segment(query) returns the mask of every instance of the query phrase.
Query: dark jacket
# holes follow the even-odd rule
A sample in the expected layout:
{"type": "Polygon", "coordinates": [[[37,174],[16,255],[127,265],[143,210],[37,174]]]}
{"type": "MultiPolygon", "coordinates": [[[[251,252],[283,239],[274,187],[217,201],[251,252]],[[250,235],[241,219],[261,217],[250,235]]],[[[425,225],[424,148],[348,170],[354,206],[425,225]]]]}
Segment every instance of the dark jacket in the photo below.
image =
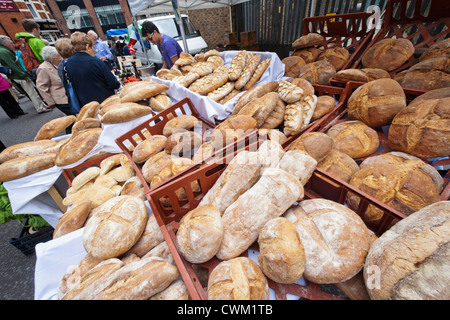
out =
{"type": "Polygon", "coordinates": [[[97,58],[91,56],[84,52],[75,52],[73,56],[67,59],[67,68],[69,76],[80,103],[81,107],[90,102],[95,101],[99,103],[103,102],[107,98],[115,94],[114,90],[120,88],[120,83],[108,68],[104,62],[97,58]]]}
{"type": "Polygon", "coordinates": [[[10,49],[2,45],[0,45],[0,64],[4,66],[6,66],[10,68],[12,72],[8,77],[11,79],[18,80],[29,80],[30,78],[29,76],[23,68],[20,63],[15,53],[10,49]]]}

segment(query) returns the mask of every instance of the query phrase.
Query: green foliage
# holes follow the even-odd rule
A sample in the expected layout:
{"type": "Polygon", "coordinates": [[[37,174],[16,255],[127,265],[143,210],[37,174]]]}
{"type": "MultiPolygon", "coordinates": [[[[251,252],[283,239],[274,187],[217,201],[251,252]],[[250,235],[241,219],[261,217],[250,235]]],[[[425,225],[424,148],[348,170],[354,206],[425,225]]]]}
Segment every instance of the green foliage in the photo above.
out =
{"type": "Polygon", "coordinates": [[[41,216],[37,215],[33,215],[13,214],[11,207],[11,205],[6,188],[3,185],[3,183],[0,183],[0,223],[4,224],[11,221],[16,220],[20,223],[26,227],[33,227],[37,228],[47,226],[49,225],[41,216]],[[24,221],[28,221],[27,225],[24,225],[24,221]]]}

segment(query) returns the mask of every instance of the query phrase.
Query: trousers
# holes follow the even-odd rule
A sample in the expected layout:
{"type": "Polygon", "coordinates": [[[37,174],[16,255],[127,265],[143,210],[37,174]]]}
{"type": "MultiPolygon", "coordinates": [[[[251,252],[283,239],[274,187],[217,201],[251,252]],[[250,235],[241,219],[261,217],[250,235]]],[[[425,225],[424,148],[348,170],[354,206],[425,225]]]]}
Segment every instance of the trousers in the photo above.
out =
{"type": "Polygon", "coordinates": [[[15,79],[13,80],[18,83],[23,89],[26,93],[33,104],[37,112],[41,112],[45,110],[46,108],[44,102],[38,93],[37,90],[32,81],[23,80],[19,80],[15,79]]]}

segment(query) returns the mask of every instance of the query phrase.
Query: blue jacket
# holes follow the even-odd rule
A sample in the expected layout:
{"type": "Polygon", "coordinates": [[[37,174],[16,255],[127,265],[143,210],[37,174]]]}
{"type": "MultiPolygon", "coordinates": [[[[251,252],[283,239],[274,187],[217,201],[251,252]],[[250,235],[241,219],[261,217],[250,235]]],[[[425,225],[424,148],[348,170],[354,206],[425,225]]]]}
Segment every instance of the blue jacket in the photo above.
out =
{"type": "Polygon", "coordinates": [[[67,70],[74,89],[78,97],[81,107],[90,102],[95,101],[100,103],[110,96],[115,94],[114,90],[120,88],[120,83],[106,65],[106,64],[99,59],[91,56],[84,52],[75,52],[73,56],[67,59],[67,70]]]}

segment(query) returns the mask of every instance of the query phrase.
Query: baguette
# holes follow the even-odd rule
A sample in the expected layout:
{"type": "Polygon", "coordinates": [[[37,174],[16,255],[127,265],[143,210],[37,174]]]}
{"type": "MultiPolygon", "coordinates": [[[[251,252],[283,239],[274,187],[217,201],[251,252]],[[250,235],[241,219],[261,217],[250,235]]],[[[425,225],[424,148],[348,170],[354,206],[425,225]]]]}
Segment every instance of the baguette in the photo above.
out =
{"type": "Polygon", "coordinates": [[[13,180],[24,177],[29,175],[52,167],[55,165],[55,153],[48,153],[39,155],[29,156],[22,157],[10,160],[0,164],[0,182],[3,182],[13,180]]]}
{"type": "Polygon", "coordinates": [[[232,81],[236,81],[240,76],[244,70],[245,66],[247,62],[247,54],[246,50],[241,50],[235,55],[231,61],[229,69],[229,80],[232,81]]]}
{"type": "Polygon", "coordinates": [[[245,67],[242,73],[238,79],[236,80],[235,85],[236,89],[240,90],[241,89],[246,85],[254,73],[261,59],[261,55],[257,54],[250,53],[246,54],[251,56],[247,56],[247,58],[248,62],[247,62],[245,67]]]}
{"type": "Polygon", "coordinates": [[[0,154],[0,163],[6,162],[6,161],[22,157],[29,156],[39,155],[44,153],[48,149],[53,147],[57,145],[56,141],[45,139],[47,140],[42,140],[26,142],[17,144],[10,146],[3,150],[0,154]]]}
{"type": "Polygon", "coordinates": [[[70,115],[68,116],[60,117],[52,120],[44,124],[39,130],[36,135],[34,139],[34,141],[42,140],[51,139],[75,122],[76,117],[74,115],[70,115]]]}
{"type": "Polygon", "coordinates": [[[271,58],[267,58],[259,63],[256,68],[253,74],[250,79],[245,85],[243,88],[243,90],[248,90],[259,80],[270,65],[271,61],[271,58]]]}
{"type": "Polygon", "coordinates": [[[235,105],[234,110],[233,108],[232,114],[234,115],[238,114],[241,109],[247,104],[257,98],[261,97],[270,92],[276,91],[279,85],[277,81],[271,81],[269,82],[264,82],[257,85],[253,87],[247,91],[241,96],[239,98],[235,105]]]}

